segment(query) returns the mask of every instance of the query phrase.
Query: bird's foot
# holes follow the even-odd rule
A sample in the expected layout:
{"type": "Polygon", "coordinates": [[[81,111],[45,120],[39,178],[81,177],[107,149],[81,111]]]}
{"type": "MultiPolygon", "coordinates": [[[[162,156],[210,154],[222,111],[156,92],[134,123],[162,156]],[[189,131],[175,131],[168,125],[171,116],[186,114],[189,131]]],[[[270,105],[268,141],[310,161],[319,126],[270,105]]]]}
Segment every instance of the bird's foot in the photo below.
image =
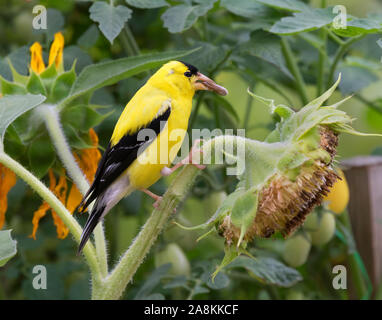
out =
{"type": "MultiPolygon", "coordinates": [[[[142,191],[148,195],[156,201],[153,203],[153,207],[157,209],[158,209],[159,206],[161,202],[163,197],[161,196],[159,196],[155,194],[147,189],[143,189],[140,191],[142,191]]],[[[176,207],[174,210],[174,214],[176,211],[176,207]]]]}
{"type": "Polygon", "coordinates": [[[163,197],[162,196],[158,196],[158,197],[154,203],[153,202],[153,207],[157,209],[158,209],[159,206],[161,202],[163,197]]]}
{"type": "Polygon", "coordinates": [[[200,142],[203,140],[199,139],[196,139],[198,140],[195,140],[193,145],[190,151],[188,156],[171,168],[165,167],[161,170],[161,175],[163,176],[167,176],[171,174],[180,167],[184,165],[190,164],[201,170],[205,169],[207,167],[204,165],[199,164],[200,160],[199,154],[204,152],[200,149],[200,142]],[[198,156],[196,161],[193,160],[193,156],[197,154],[198,156]]]}
{"type": "Polygon", "coordinates": [[[147,189],[143,189],[140,191],[142,191],[148,195],[155,200],[156,200],[154,204],[152,205],[156,208],[157,208],[159,204],[162,199],[162,196],[159,196],[152,192],[147,189]]]}

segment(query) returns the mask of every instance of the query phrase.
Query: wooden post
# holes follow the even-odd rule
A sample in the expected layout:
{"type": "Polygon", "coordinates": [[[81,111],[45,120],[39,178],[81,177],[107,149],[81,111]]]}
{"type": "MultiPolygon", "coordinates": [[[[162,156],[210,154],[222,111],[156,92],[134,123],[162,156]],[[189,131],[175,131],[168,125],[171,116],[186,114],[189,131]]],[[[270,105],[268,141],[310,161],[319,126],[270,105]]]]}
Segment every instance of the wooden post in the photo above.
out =
{"type": "Polygon", "coordinates": [[[373,284],[374,290],[377,288],[382,278],[382,180],[382,156],[361,156],[342,161],[341,164],[343,166],[346,178],[348,182],[350,191],[349,212],[353,231],[357,247],[364,262],[373,284]]]}

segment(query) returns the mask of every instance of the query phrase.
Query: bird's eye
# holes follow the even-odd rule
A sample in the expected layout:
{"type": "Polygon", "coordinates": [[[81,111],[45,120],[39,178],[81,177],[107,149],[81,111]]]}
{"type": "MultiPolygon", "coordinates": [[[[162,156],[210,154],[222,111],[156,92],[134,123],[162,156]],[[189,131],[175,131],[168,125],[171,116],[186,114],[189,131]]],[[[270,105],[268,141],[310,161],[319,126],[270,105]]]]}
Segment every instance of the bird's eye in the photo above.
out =
{"type": "Polygon", "coordinates": [[[187,77],[191,77],[192,75],[193,74],[189,71],[187,71],[183,74],[187,77]]]}

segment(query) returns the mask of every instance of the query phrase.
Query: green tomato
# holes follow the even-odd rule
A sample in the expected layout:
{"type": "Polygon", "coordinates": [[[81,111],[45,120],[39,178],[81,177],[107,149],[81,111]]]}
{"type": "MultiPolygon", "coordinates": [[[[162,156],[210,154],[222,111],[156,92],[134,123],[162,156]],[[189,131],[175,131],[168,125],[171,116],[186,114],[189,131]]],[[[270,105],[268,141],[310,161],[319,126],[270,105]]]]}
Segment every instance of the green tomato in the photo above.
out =
{"type": "Polygon", "coordinates": [[[290,238],[285,241],[283,256],[284,261],[291,267],[298,267],[304,264],[307,260],[311,247],[310,237],[307,233],[306,235],[302,234],[298,234],[290,238]]]}
{"type": "Polygon", "coordinates": [[[314,212],[308,216],[304,225],[304,229],[309,232],[312,240],[312,244],[317,246],[321,246],[327,243],[331,240],[334,235],[336,227],[335,217],[329,212],[324,212],[319,220],[319,218],[316,212],[314,212]]]}
{"type": "Polygon", "coordinates": [[[319,227],[318,222],[318,216],[316,211],[314,211],[307,216],[303,226],[304,230],[310,232],[317,231],[319,227]]]}
{"type": "Polygon", "coordinates": [[[172,266],[170,270],[170,274],[177,276],[182,275],[189,276],[191,271],[190,264],[186,256],[183,251],[178,245],[174,243],[169,243],[165,248],[165,249],[155,254],[155,266],[158,267],[164,264],[172,263],[172,266]]]}

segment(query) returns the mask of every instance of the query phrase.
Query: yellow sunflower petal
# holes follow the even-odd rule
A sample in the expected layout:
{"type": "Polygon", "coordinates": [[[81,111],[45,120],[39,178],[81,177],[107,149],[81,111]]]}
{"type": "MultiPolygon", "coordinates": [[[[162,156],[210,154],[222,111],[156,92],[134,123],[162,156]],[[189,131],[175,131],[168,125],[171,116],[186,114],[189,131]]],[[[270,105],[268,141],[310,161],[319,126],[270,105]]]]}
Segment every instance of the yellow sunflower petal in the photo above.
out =
{"type": "MultiPolygon", "coordinates": [[[[62,170],[58,183],[54,189],[54,192],[58,199],[64,204],[65,204],[67,189],[67,183],[66,179],[65,170],[62,170]]],[[[52,217],[54,221],[54,223],[56,227],[57,235],[59,239],[64,239],[67,235],[69,231],[61,219],[53,209],[52,211],[52,217]]]]}
{"type": "Polygon", "coordinates": [[[98,147],[99,140],[97,135],[94,129],[92,127],[89,131],[89,135],[91,140],[94,147],[98,147]]]}
{"type": "Polygon", "coordinates": [[[73,212],[77,207],[80,203],[83,197],[82,195],[76,186],[73,184],[69,193],[66,204],[66,208],[69,209],[67,210],[73,214],[73,212]]]}
{"type": "Polygon", "coordinates": [[[81,159],[80,161],[81,167],[90,183],[93,182],[96,171],[97,171],[98,163],[101,157],[99,150],[95,148],[91,148],[93,149],[86,149],[82,150],[81,155],[81,159]]]}
{"type": "Polygon", "coordinates": [[[16,176],[13,171],[12,171],[6,167],[1,164],[0,165],[0,230],[3,226],[5,221],[5,215],[7,208],[8,205],[7,198],[8,193],[15,184],[16,182],[16,176]]]}
{"type": "MultiPolygon", "coordinates": [[[[89,135],[92,142],[93,148],[82,149],[80,152],[80,156],[73,152],[73,156],[74,156],[81,169],[90,183],[93,182],[98,165],[98,163],[101,158],[101,154],[98,148],[98,137],[96,133],[93,129],[89,129],[89,135]]],[[[66,204],[66,208],[73,213],[73,212],[81,202],[83,196],[75,185],[73,184],[69,193],[66,204]]]]}
{"type": "Polygon", "coordinates": [[[56,68],[59,68],[62,64],[63,58],[64,38],[61,32],[59,32],[55,34],[53,43],[52,44],[50,49],[49,58],[49,66],[54,63],[55,63],[56,68]]]}
{"type": "Polygon", "coordinates": [[[33,219],[32,218],[33,229],[31,234],[29,237],[34,239],[35,241],[36,239],[36,235],[39,224],[39,222],[46,214],[46,213],[50,208],[49,204],[45,202],[43,202],[41,206],[34,212],[33,219]]]}
{"type": "Polygon", "coordinates": [[[85,149],[85,151],[82,155],[83,161],[87,164],[88,168],[88,178],[90,182],[93,182],[95,174],[97,170],[98,166],[98,164],[101,158],[101,154],[98,148],[98,144],[99,140],[97,135],[95,131],[91,128],[89,131],[89,135],[91,140],[94,147],[94,148],[85,149]]]}
{"type": "MultiPolygon", "coordinates": [[[[47,211],[51,209],[52,218],[56,227],[57,235],[58,239],[63,239],[69,234],[69,230],[54,210],[52,210],[49,204],[45,202],[43,202],[39,209],[34,212],[34,215],[32,220],[33,228],[32,234],[29,236],[36,239],[36,233],[39,225],[39,221],[45,216],[47,211]]],[[[67,190],[67,183],[66,179],[65,170],[63,170],[59,178],[58,183],[52,169],[50,169],[48,173],[49,173],[49,177],[50,183],[49,189],[53,192],[62,203],[65,203],[65,201],[67,190]]]]}
{"type": "Polygon", "coordinates": [[[35,42],[30,48],[31,57],[31,61],[30,68],[35,72],[38,74],[39,74],[45,70],[45,66],[42,55],[42,48],[40,44],[41,43],[35,42]]]}
{"type": "Polygon", "coordinates": [[[52,210],[52,216],[55,226],[56,226],[57,236],[60,239],[65,239],[69,232],[69,230],[61,219],[57,214],[56,212],[52,210]]]}
{"type": "Polygon", "coordinates": [[[101,154],[98,148],[98,137],[96,133],[93,129],[89,129],[89,135],[92,142],[93,148],[82,149],[79,156],[74,153],[74,156],[79,164],[80,168],[84,173],[90,183],[94,180],[94,177],[98,167],[98,163],[101,158],[101,154]]]}
{"type": "Polygon", "coordinates": [[[54,191],[55,194],[59,200],[63,203],[65,203],[66,194],[67,188],[67,184],[66,179],[65,170],[63,169],[59,178],[58,184],[55,186],[54,191]]]}
{"type": "MultiPolygon", "coordinates": [[[[32,233],[29,237],[33,238],[35,241],[36,237],[36,233],[39,225],[39,221],[46,215],[46,213],[50,208],[49,204],[45,202],[43,202],[40,206],[34,213],[32,221],[33,227],[32,233]]],[[[49,177],[50,183],[49,190],[54,191],[56,184],[56,179],[55,177],[52,169],[50,169],[48,173],[49,173],[49,177]]]]}

